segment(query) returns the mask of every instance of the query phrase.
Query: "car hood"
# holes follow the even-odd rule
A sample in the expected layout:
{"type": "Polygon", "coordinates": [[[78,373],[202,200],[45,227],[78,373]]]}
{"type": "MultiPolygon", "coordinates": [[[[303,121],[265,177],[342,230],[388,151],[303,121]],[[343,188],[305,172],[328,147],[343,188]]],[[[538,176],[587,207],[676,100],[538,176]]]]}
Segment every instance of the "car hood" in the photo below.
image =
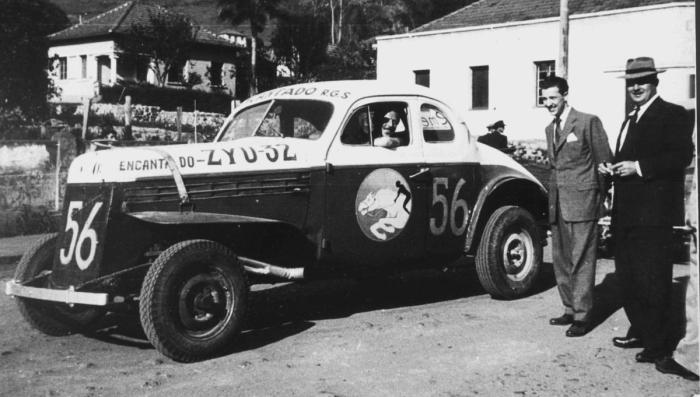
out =
{"type": "Polygon", "coordinates": [[[173,168],[183,176],[240,172],[286,170],[322,166],[325,153],[315,141],[289,138],[252,137],[232,141],[196,144],[119,148],[86,153],[77,157],[70,166],[67,183],[129,182],[149,178],[167,177],[173,174],[173,168]]]}

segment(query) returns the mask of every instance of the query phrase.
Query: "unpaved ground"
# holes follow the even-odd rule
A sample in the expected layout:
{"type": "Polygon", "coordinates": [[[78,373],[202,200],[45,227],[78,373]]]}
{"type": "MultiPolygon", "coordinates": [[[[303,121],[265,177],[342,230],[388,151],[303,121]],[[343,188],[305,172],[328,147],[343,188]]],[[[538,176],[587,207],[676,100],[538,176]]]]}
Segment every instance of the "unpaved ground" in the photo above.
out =
{"type": "MultiPolygon", "coordinates": [[[[234,352],[196,364],[178,364],[160,356],[145,340],[135,319],[111,317],[105,320],[106,329],[94,336],[46,337],[29,328],[21,318],[11,298],[0,295],[0,396],[121,396],[138,395],[183,396],[629,396],[688,396],[700,390],[696,383],[657,372],[651,364],[634,363],[635,350],[620,350],[611,345],[610,339],[627,331],[626,315],[613,304],[612,261],[601,260],[598,273],[597,302],[599,325],[584,338],[565,338],[564,327],[548,326],[548,318],[562,313],[556,290],[551,284],[543,285],[539,293],[516,301],[492,301],[479,286],[473,270],[441,273],[416,273],[373,282],[333,281],[280,286],[254,291],[247,326],[234,352]]],[[[10,267],[0,267],[0,280],[4,283],[11,275],[10,267]]],[[[688,268],[676,265],[676,274],[683,277],[688,268]]],[[[677,298],[682,298],[682,288],[677,288],[677,298]]]]}

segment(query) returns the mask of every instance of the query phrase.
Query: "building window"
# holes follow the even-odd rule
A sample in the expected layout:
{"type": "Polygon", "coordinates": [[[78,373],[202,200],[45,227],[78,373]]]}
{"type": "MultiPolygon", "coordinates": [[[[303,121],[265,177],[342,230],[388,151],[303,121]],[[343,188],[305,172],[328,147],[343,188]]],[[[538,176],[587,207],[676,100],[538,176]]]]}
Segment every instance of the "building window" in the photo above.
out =
{"type": "Polygon", "coordinates": [[[59,57],[59,71],[58,75],[60,80],[63,80],[67,79],[67,57],[59,57]]]}
{"type": "Polygon", "coordinates": [[[222,62],[211,62],[209,70],[209,78],[211,86],[218,86],[222,85],[222,62]]]}
{"type": "Polygon", "coordinates": [[[544,79],[555,74],[555,61],[543,61],[541,62],[535,62],[536,70],[536,91],[535,95],[536,99],[536,106],[544,106],[544,98],[542,94],[540,86],[544,79]]]}
{"type": "Polygon", "coordinates": [[[168,73],[167,80],[168,83],[182,83],[183,81],[185,62],[183,61],[178,61],[173,63],[168,73]]]}
{"type": "Polygon", "coordinates": [[[86,79],[87,77],[87,56],[85,55],[81,55],[81,77],[82,79],[86,79]]]}
{"type": "Polygon", "coordinates": [[[692,73],[689,77],[689,98],[694,99],[696,96],[696,75],[692,73]]]}
{"type": "Polygon", "coordinates": [[[427,87],[430,87],[430,70],[416,70],[415,72],[414,70],[415,80],[415,84],[420,85],[427,87]]]}
{"type": "Polygon", "coordinates": [[[478,66],[476,67],[471,67],[472,75],[472,109],[487,109],[489,106],[489,66],[478,66]]]}

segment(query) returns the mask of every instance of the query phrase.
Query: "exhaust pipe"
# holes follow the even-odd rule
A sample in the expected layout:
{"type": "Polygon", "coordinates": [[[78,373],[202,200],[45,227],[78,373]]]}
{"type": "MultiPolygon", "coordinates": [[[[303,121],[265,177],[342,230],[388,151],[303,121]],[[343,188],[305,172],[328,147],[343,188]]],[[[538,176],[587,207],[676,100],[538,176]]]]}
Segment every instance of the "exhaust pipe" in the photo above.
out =
{"type": "Polygon", "coordinates": [[[251,273],[263,275],[268,275],[282,278],[290,280],[299,280],[304,278],[304,268],[285,268],[245,257],[239,256],[238,260],[242,262],[245,270],[251,273]]]}

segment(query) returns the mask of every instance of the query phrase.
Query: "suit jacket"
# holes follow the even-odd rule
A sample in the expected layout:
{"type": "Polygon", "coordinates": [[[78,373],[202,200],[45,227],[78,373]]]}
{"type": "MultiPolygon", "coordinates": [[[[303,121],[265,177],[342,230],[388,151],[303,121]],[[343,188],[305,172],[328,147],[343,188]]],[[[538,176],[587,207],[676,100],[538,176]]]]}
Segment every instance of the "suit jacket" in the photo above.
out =
{"type": "MultiPolygon", "coordinates": [[[[684,108],[657,98],[650,105],[638,121],[633,133],[628,133],[622,146],[615,156],[615,161],[639,161],[642,176],[636,175],[615,178],[615,190],[612,219],[614,227],[641,226],[660,226],[681,225],[685,222],[683,218],[685,167],[691,162],[693,153],[692,132],[692,121],[684,108]]],[[[622,126],[623,130],[627,121],[622,126]]]]}
{"type": "Polygon", "coordinates": [[[566,222],[576,222],[596,220],[604,215],[604,199],[607,188],[605,178],[597,172],[597,164],[612,160],[612,155],[606,134],[598,117],[593,115],[580,112],[572,108],[570,111],[558,141],[554,140],[554,123],[550,123],[545,130],[547,140],[551,171],[549,186],[549,223],[555,223],[558,203],[561,215],[566,222]]]}

